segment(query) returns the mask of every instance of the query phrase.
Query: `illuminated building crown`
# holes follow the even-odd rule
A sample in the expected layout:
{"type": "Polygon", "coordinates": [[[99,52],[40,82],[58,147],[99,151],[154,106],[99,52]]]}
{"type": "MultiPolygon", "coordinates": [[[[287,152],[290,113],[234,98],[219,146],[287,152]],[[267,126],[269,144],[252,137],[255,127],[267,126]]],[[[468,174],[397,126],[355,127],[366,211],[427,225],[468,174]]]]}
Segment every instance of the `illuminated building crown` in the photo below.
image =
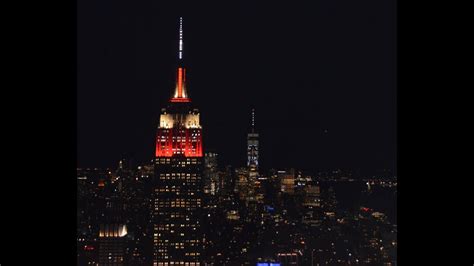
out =
{"type": "Polygon", "coordinates": [[[178,59],[179,65],[178,63],[177,76],[176,85],[174,94],[170,101],[173,102],[190,102],[191,100],[188,96],[186,88],[186,82],[185,68],[183,65],[183,22],[182,17],[180,17],[179,28],[179,40],[178,59]]]}

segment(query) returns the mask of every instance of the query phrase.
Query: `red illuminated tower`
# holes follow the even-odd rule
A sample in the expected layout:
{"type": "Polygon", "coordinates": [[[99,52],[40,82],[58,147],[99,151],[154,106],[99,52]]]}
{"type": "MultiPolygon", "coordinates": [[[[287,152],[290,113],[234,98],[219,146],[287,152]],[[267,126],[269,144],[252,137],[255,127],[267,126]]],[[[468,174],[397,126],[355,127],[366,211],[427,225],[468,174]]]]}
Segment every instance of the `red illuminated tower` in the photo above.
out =
{"type": "Polygon", "coordinates": [[[201,231],[201,208],[203,191],[202,176],[203,164],[202,131],[199,118],[199,110],[193,107],[187,91],[185,75],[186,73],[183,61],[183,28],[182,18],[180,18],[179,35],[179,48],[176,87],[167,107],[161,110],[159,126],[157,131],[155,151],[155,172],[153,184],[153,265],[202,265],[201,256],[203,245],[203,237],[201,231]]]}

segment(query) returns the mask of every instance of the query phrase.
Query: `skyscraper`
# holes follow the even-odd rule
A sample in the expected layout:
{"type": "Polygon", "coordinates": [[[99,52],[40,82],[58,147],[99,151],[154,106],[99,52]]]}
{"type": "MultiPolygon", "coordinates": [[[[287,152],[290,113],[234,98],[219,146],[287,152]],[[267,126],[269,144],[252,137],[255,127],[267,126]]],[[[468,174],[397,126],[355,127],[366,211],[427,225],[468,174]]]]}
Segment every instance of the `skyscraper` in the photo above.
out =
{"type": "Polygon", "coordinates": [[[185,73],[185,65],[183,59],[183,27],[182,18],[180,18],[179,29],[179,45],[176,87],[167,107],[162,109],[156,139],[155,162],[155,171],[153,185],[153,208],[152,212],[153,234],[153,265],[159,266],[172,265],[201,265],[201,256],[203,244],[200,220],[203,189],[202,178],[202,170],[203,158],[201,127],[199,119],[199,110],[193,107],[187,92],[185,73]]]}
{"type": "Polygon", "coordinates": [[[241,200],[245,200],[247,197],[249,193],[249,189],[250,185],[248,180],[249,176],[248,169],[244,167],[242,167],[235,169],[235,172],[236,180],[235,185],[234,192],[238,193],[239,197],[241,200]]]}
{"type": "Polygon", "coordinates": [[[125,258],[125,250],[127,242],[127,231],[128,231],[123,215],[124,206],[122,200],[118,197],[113,196],[104,198],[105,208],[102,212],[101,218],[102,222],[99,227],[99,236],[98,240],[99,246],[99,266],[118,266],[127,265],[127,262],[125,258]]]}
{"type": "Polygon", "coordinates": [[[215,195],[219,190],[219,180],[218,171],[217,167],[218,167],[217,161],[218,153],[208,152],[204,154],[204,174],[203,178],[204,188],[204,193],[207,194],[215,195]]]}
{"type": "Polygon", "coordinates": [[[251,115],[251,126],[250,131],[247,135],[247,158],[246,181],[246,203],[250,202],[255,200],[256,185],[256,181],[258,177],[258,133],[255,132],[255,109],[252,108],[251,115]]]}
{"type": "Polygon", "coordinates": [[[127,230],[126,225],[122,224],[106,224],[100,225],[99,236],[99,266],[121,266],[126,265],[124,258],[125,258],[125,251],[127,230]]]}
{"type": "Polygon", "coordinates": [[[251,130],[248,134],[247,137],[247,166],[249,169],[249,173],[250,177],[254,177],[256,178],[258,174],[258,170],[259,162],[258,164],[259,154],[259,134],[255,132],[255,109],[252,109],[251,118],[251,130]]]}

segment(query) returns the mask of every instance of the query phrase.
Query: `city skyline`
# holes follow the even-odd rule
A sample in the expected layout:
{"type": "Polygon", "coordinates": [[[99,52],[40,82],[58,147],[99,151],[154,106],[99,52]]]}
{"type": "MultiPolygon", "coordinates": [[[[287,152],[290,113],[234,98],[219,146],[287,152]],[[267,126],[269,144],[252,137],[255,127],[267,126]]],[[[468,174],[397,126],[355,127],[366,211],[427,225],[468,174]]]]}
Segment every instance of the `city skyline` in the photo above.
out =
{"type": "MultiPolygon", "coordinates": [[[[332,170],[328,172],[309,173],[300,167],[318,159],[317,152],[312,150],[315,144],[323,143],[314,131],[319,127],[305,115],[292,117],[285,124],[279,114],[285,107],[270,110],[277,125],[269,126],[260,115],[260,109],[267,110],[271,106],[260,103],[252,104],[248,121],[246,128],[246,147],[228,151],[236,161],[241,150],[246,152],[245,164],[223,165],[219,148],[207,148],[206,139],[232,143],[236,134],[212,131],[212,126],[220,122],[211,120],[206,128],[206,114],[200,112],[201,106],[211,105],[226,97],[225,91],[215,99],[202,90],[189,70],[193,70],[191,51],[188,47],[187,24],[181,15],[177,20],[174,63],[174,86],[169,86],[165,103],[161,101],[159,121],[155,121],[154,159],[140,160],[140,155],[130,154],[120,159],[118,166],[106,169],[77,167],[77,265],[145,265],[162,266],[179,265],[188,266],[211,265],[284,265],[354,264],[397,265],[397,244],[396,201],[397,177],[395,172],[384,170],[382,175],[372,176],[344,170],[332,170]],[[271,161],[272,171],[261,167],[267,152],[286,161],[287,167],[271,161]],[[285,129],[290,131],[288,143],[282,142],[277,133],[284,133],[285,129]],[[287,147],[297,147],[296,152],[289,151],[287,147]],[[198,95],[208,96],[195,102],[198,95]],[[259,145],[269,140],[271,145],[259,145]],[[265,137],[266,132],[274,133],[265,137]]],[[[333,148],[321,151],[327,157],[329,151],[336,153],[333,163],[340,162],[341,149],[333,148]]],[[[131,127],[125,115],[117,126],[124,130],[131,127]]],[[[256,102],[259,92],[247,92],[247,102],[256,102]]],[[[225,120],[230,118],[224,106],[218,115],[225,120]]],[[[241,105],[234,115],[246,109],[244,102],[231,101],[241,105]]],[[[302,90],[294,93],[305,100],[309,96],[302,90]]],[[[294,100],[290,97],[283,101],[291,106],[294,100]]],[[[330,128],[323,128],[323,135],[330,135],[330,128]]],[[[116,144],[135,142],[124,139],[116,144]]],[[[359,154],[363,154],[369,150],[360,148],[359,154]]],[[[133,99],[125,101],[133,107],[133,99]]],[[[238,73],[231,71],[230,76],[238,73]]]]}
{"type": "Polygon", "coordinates": [[[394,11],[381,4],[374,4],[357,16],[345,9],[334,13],[335,4],[319,3],[321,9],[305,11],[303,7],[291,7],[289,19],[281,20],[277,16],[285,9],[277,5],[269,7],[273,12],[262,12],[266,7],[255,5],[248,8],[244,3],[234,9],[227,7],[224,12],[213,12],[225,7],[218,6],[204,12],[205,5],[196,12],[189,12],[196,6],[159,8],[150,3],[149,10],[145,10],[146,4],[138,5],[129,13],[121,3],[114,4],[111,13],[101,13],[100,6],[90,9],[100,13],[86,17],[91,12],[84,9],[92,3],[79,3],[78,40],[78,166],[111,167],[126,153],[131,154],[138,162],[153,158],[153,143],[160,106],[164,105],[173,82],[173,65],[176,34],[172,25],[182,12],[187,22],[189,79],[192,99],[201,107],[205,151],[217,152],[223,165],[243,166],[246,162],[245,141],[249,123],[248,114],[252,106],[256,108],[260,138],[261,169],[294,167],[301,168],[395,168],[396,162],[395,78],[394,11]],[[333,10],[333,18],[324,13],[333,10]],[[305,145],[298,145],[299,140],[305,140],[305,145]],[[349,20],[339,20],[346,14],[349,20]]]}

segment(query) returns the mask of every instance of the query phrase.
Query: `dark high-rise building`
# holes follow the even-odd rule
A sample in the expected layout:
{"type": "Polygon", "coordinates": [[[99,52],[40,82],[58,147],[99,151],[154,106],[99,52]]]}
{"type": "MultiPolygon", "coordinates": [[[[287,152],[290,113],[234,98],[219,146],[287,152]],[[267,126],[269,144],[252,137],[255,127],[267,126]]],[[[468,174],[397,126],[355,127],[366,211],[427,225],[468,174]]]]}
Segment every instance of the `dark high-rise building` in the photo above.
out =
{"type": "Polygon", "coordinates": [[[125,260],[125,253],[127,229],[125,224],[104,224],[100,225],[99,234],[99,266],[121,266],[126,265],[125,260]]]}
{"type": "Polygon", "coordinates": [[[232,193],[234,189],[235,185],[234,175],[232,169],[231,165],[227,165],[224,171],[219,172],[219,180],[220,186],[219,184],[221,195],[227,195],[232,193]]]}
{"type": "Polygon", "coordinates": [[[204,154],[204,193],[214,195],[218,192],[219,188],[218,164],[217,161],[218,153],[208,152],[204,154]]]}
{"type": "Polygon", "coordinates": [[[203,159],[201,127],[199,120],[199,112],[192,104],[187,92],[185,76],[185,68],[183,60],[183,41],[182,18],[180,18],[179,35],[179,48],[176,87],[167,107],[162,109],[156,139],[155,164],[155,171],[153,185],[153,208],[152,212],[153,238],[153,265],[159,266],[176,265],[187,265],[191,266],[202,265],[201,255],[203,246],[203,236],[201,230],[201,209],[203,190],[202,177],[203,159]]]}
{"type": "Polygon", "coordinates": [[[240,199],[242,200],[246,199],[249,193],[249,187],[250,187],[248,179],[249,174],[247,168],[242,167],[235,169],[235,171],[236,179],[234,191],[236,193],[238,193],[240,199]]]}
{"type": "Polygon", "coordinates": [[[105,197],[104,201],[105,205],[102,214],[101,223],[99,227],[99,236],[98,240],[99,244],[99,266],[118,266],[127,265],[127,262],[125,258],[127,239],[127,227],[122,216],[124,204],[117,196],[112,196],[110,197],[105,197]]]}

